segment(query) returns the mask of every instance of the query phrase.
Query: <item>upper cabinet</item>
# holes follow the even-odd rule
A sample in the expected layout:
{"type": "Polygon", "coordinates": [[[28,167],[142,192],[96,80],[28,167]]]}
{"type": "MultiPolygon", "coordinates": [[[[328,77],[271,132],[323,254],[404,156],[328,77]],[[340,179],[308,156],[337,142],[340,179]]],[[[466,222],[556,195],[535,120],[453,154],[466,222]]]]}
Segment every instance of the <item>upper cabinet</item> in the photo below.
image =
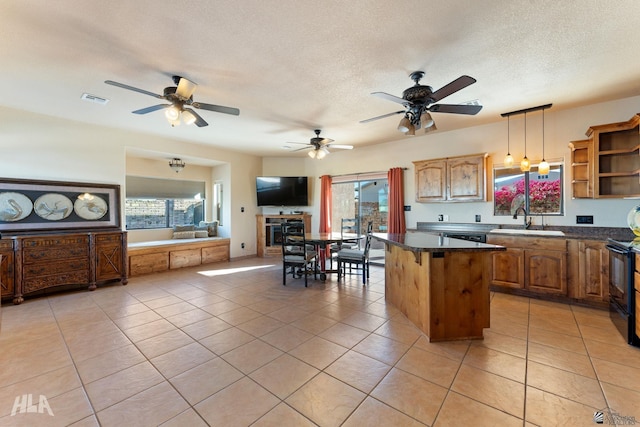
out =
{"type": "Polygon", "coordinates": [[[416,201],[424,203],[431,202],[465,202],[486,201],[486,169],[487,153],[475,155],[417,161],[413,162],[415,167],[416,201]]]}
{"type": "Polygon", "coordinates": [[[629,121],[595,126],[590,127],[586,133],[590,140],[573,142],[569,145],[572,150],[573,198],[611,198],[636,197],[640,196],[640,114],[636,114],[629,121]]]}

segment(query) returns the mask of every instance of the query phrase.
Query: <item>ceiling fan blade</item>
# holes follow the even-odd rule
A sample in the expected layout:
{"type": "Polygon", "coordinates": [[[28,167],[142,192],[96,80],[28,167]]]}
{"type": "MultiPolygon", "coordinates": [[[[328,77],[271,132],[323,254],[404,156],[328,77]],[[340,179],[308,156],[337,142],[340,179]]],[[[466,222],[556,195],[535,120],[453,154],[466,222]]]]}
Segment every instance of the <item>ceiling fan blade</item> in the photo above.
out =
{"type": "Polygon", "coordinates": [[[402,98],[383,92],[373,92],[372,95],[404,105],[405,107],[412,104],[410,102],[402,98]]]}
{"type": "Polygon", "coordinates": [[[234,115],[238,116],[240,112],[237,108],[221,106],[217,105],[202,103],[197,102],[193,102],[189,104],[195,108],[222,113],[234,115]]]}
{"type": "Polygon", "coordinates": [[[317,141],[317,142],[322,145],[327,145],[334,141],[335,140],[327,138],[323,138],[317,141]]]}
{"type": "Polygon", "coordinates": [[[145,114],[159,110],[167,108],[172,106],[172,104],[160,104],[158,105],[152,106],[137,110],[136,110],[131,113],[138,114],[145,114]]]}
{"type": "Polygon", "coordinates": [[[326,146],[328,147],[338,149],[344,149],[349,150],[353,149],[353,146],[349,145],[334,144],[330,144],[326,146]]]}
{"type": "Polygon", "coordinates": [[[310,148],[314,148],[310,145],[309,145],[306,147],[301,148],[294,150],[291,151],[294,152],[305,150],[310,148]]]}
{"type": "Polygon", "coordinates": [[[405,113],[405,110],[401,110],[401,111],[394,112],[383,115],[368,119],[360,121],[359,123],[366,123],[380,119],[392,116],[398,114],[405,113]]]}
{"type": "Polygon", "coordinates": [[[191,114],[196,118],[195,124],[199,127],[203,127],[208,125],[208,123],[199,115],[192,109],[188,108],[184,108],[185,111],[187,111],[191,114]]]}
{"type": "Polygon", "coordinates": [[[478,113],[483,107],[479,105],[472,105],[450,104],[437,104],[428,108],[430,112],[448,113],[463,114],[470,115],[474,115],[478,113]]]}
{"type": "Polygon", "coordinates": [[[176,91],[176,95],[177,95],[185,99],[189,99],[193,94],[197,86],[195,83],[183,77],[181,77],[178,84],[176,91]]]}
{"type": "Polygon", "coordinates": [[[131,86],[113,81],[110,80],[106,80],[105,83],[111,85],[125,89],[137,92],[161,99],[164,99],[164,96],[160,95],[141,89],[131,86]]]}
{"type": "Polygon", "coordinates": [[[476,82],[475,78],[465,75],[460,77],[434,92],[431,97],[434,103],[466,87],[476,82]]]}

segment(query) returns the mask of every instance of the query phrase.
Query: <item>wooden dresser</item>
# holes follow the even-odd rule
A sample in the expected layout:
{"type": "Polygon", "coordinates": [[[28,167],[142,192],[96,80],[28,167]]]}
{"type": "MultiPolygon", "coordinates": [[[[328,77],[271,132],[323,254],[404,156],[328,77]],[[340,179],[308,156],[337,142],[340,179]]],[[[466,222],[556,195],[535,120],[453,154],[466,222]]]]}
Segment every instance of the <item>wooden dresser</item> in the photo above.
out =
{"type": "Polygon", "coordinates": [[[14,236],[4,236],[0,242],[0,252],[3,256],[0,280],[2,287],[2,299],[13,299],[14,304],[21,304],[25,296],[40,294],[55,288],[86,286],[93,291],[99,283],[119,280],[123,285],[127,284],[127,232],[118,231],[92,231],[49,234],[44,233],[14,236]]]}

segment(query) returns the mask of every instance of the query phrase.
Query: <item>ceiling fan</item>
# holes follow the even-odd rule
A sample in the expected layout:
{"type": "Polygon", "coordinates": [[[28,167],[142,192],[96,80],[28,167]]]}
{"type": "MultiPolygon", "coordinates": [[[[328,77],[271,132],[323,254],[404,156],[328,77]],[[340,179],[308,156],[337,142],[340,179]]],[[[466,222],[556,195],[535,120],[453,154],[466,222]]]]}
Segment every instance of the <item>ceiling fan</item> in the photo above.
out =
{"type": "Polygon", "coordinates": [[[372,95],[404,105],[405,109],[376,117],[360,121],[360,123],[365,123],[395,115],[404,113],[404,117],[401,119],[398,129],[408,135],[415,135],[415,131],[424,126],[425,132],[435,130],[435,124],[429,112],[475,115],[483,108],[479,105],[457,104],[433,104],[448,96],[476,82],[474,78],[464,75],[435,91],[429,86],[419,84],[425,73],[421,71],[415,71],[409,76],[415,83],[415,85],[403,91],[402,98],[383,92],[373,92],[372,95]]]}
{"type": "Polygon", "coordinates": [[[173,81],[176,86],[170,86],[165,88],[162,95],[106,79],[105,83],[114,86],[130,90],[168,101],[168,104],[161,104],[148,107],[133,111],[134,114],[145,114],[159,110],[165,109],[165,114],[170,124],[173,126],[179,125],[181,116],[184,124],[190,124],[195,123],[199,128],[209,125],[197,112],[187,106],[199,109],[234,115],[239,115],[239,109],[235,108],[203,103],[193,101],[193,94],[197,86],[195,83],[181,76],[172,76],[173,81]]]}
{"type": "Polygon", "coordinates": [[[329,147],[337,149],[345,149],[349,150],[353,149],[353,145],[348,145],[332,144],[333,140],[328,138],[324,138],[318,137],[321,131],[319,128],[314,130],[316,137],[311,138],[309,143],[290,142],[290,144],[301,144],[307,146],[293,151],[298,151],[305,150],[310,148],[312,149],[309,153],[309,157],[316,159],[323,159],[326,155],[330,153],[328,149],[329,147]]]}

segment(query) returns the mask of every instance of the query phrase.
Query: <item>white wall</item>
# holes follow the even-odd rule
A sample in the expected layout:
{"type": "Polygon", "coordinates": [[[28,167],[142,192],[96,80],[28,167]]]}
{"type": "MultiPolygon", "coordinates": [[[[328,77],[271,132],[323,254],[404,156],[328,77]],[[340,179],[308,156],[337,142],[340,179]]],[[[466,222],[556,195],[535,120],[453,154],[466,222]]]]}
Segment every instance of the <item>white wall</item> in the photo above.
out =
{"type": "MultiPolygon", "coordinates": [[[[451,222],[474,222],[476,214],[481,214],[483,223],[520,224],[521,219],[515,220],[507,216],[493,216],[492,201],[472,203],[415,203],[414,169],[412,161],[489,152],[491,162],[502,163],[507,150],[507,120],[498,116],[495,123],[451,131],[440,130],[424,135],[410,137],[399,134],[398,140],[389,143],[359,148],[349,151],[335,150],[323,160],[303,159],[306,174],[315,180],[323,174],[335,175],[360,172],[385,171],[392,167],[405,167],[405,205],[411,205],[412,210],[406,213],[407,227],[413,229],[418,221],[437,221],[438,214],[448,214],[451,222]]],[[[607,227],[626,227],[626,217],[629,210],[639,202],[632,200],[616,199],[572,200],[571,195],[570,141],[586,139],[585,133],[589,126],[626,121],[640,111],[640,96],[565,110],[545,110],[545,156],[547,160],[565,158],[565,215],[560,217],[544,217],[545,225],[576,226],[576,215],[594,215],[594,226],[607,227]]],[[[527,114],[527,155],[532,161],[542,159],[542,112],[527,114]]],[[[520,115],[511,117],[510,150],[517,162],[522,158],[524,150],[524,117],[520,115]]],[[[283,171],[282,165],[287,159],[277,158],[264,158],[263,163],[263,173],[275,175],[283,171]]],[[[319,191],[314,192],[313,229],[319,228],[319,191]]],[[[390,127],[396,125],[396,119],[387,119],[390,127]]],[[[533,224],[541,224],[541,217],[534,217],[533,224]]],[[[491,186],[491,171],[487,178],[491,186]]],[[[336,141],[348,145],[350,141],[336,141]]],[[[438,114],[433,114],[436,124],[438,114]]]]}
{"type": "MultiPolygon", "coordinates": [[[[231,238],[231,257],[239,257],[249,253],[240,249],[240,243],[244,242],[255,251],[255,216],[234,216],[237,204],[248,206],[255,196],[254,177],[261,172],[262,165],[260,157],[233,152],[210,146],[205,146],[172,139],[96,126],[7,108],[0,108],[0,153],[0,177],[112,184],[120,185],[123,198],[127,163],[127,151],[133,149],[165,154],[169,157],[179,157],[185,159],[199,159],[201,163],[226,164],[227,170],[222,173],[225,193],[226,221],[221,231],[231,238]]],[[[124,229],[124,220],[120,222],[124,229]]],[[[219,176],[213,172],[211,176],[219,176]]]]}

